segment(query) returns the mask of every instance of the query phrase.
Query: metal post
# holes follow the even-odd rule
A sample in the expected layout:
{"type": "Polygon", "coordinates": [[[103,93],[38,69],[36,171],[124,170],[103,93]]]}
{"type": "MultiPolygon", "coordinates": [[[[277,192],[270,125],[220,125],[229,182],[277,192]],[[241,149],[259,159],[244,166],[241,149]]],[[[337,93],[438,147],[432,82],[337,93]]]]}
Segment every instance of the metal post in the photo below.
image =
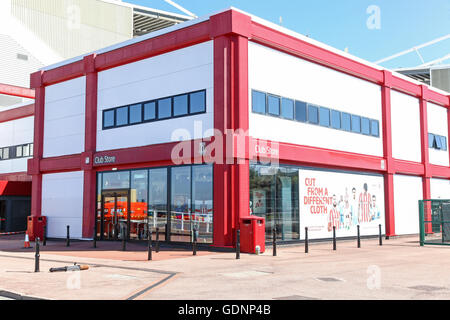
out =
{"type": "Polygon", "coordinates": [[[124,226],[122,226],[122,251],[126,251],[126,235],[127,237],[126,227],[124,226]]]}
{"type": "Polygon", "coordinates": [[[236,241],[236,259],[240,259],[240,230],[237,230],[236,241]]]}
{"type": "Polygon", "coordinates": [[[380,223],[379,228],[379,245],[382,246],[382,226],[380,223]]]}
{"type": "Polygon", "coordinates": [[[70,245],[70,227],[71,226],[67,225],[67,234],[66,243],[66,247],[69,247],[70,245]]]}
{"type": "Polygon", "coordinates": [[[305,253],[308,253],[309,252],[308,233],[308,227],[305,227],[305,253]]]}
{"type": "Polygon", "coordinates": [[[93,244],[94,249],[95,248],[97,248],[97,216],[95,217],[94,228],[93,244]]]}
{"type": "Polygon", "coordinates": [[[196,256],[197,254],[197,233],[196,226],[194,226],[193,231],[193,255],[196,256]]]}
{"type": "Polygon", "coordinates": [[[35,272],[40,272],[39,267],[40,251],[39,244],[39,240],[41,240],[37,237],[35,240],[35,272]]]}
{"type": "Polygon", "coordinates": [[[273,256],[277,256],[277,235],[276,228],[273,228],[273,256]]]}
{"type": "Polygon", "coordinates": [[[149,261],[152,260],[152,233],[150,229],[150,227],[148,227],[147,230],[148,247],[148,259],[149,261]]]}
{"type": "Polygon", "coordinates": [[[333,226],[333,250],[336,251],[336,228],[337,227],[333,226]]]}
{"type": "Polygon", "coordinates": [[[159,227],[157,227],[156,230],[156,253],[159,253],[160,246],[159,241],[159,227]]]}
{"type": "Polygon", "coordinates": [[[47,227],[48,226],[44,225],[43,234],[43,246],[46,246],[47,234],[47,227]]]}
{"type": "Polygon", "coordinates": [[[361,248],[360,235],[360,227],[358,224],[357,229],[357,247],[360,248],[361,248]]]}

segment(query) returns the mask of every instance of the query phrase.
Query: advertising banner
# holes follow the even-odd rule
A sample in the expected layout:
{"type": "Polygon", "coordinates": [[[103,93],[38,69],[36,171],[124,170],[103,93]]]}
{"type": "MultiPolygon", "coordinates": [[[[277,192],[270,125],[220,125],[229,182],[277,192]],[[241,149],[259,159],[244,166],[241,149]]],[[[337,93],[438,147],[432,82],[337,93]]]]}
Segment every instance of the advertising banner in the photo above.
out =
{"type": "Polygon", "coordinates": [[[299,169],[299,184],[300,195],[299,199],[301,234],[301,240],[305,237],[304,227],[308,227],[308,235],[309,239],[331,238],[334,225],[336,229],[336,237],[351,237],[357,235],[357,225],[360,225],[361,236],[368,235],[377,235],[379,223],[384,227],[385,220],[384,201],[384,186],[383,177],[366,175],[299,169]]]}

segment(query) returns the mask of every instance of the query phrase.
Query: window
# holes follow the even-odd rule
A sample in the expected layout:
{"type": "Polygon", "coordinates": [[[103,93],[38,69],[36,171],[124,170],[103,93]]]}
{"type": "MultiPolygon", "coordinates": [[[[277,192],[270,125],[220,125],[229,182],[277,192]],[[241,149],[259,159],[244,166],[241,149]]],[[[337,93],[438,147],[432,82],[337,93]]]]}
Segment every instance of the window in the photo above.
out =
{"type": "Polygon", "coordinates": [[[30,146],[30,156],[33,156],[33,150],[34,144],[32,143],[28,146],[30,146]]]}
{"type": "Polygon", "coordinates": [[[268,95],[268,114],[276,116],[280,116],[280,97],[274,96],[272,95],[268,95]]]}
{"type": "Polygon", "coordinates": [[[141,104],[138,104],[130,106],[130,124],[142,123],[142,106],[141,104]]]}
{"type": "Polygon", "coordinates": [[[113,127],[115,124],[115,110],[107,110],[109,111],[104,111],[103,116],[103,124],[104,128],[106,128],[113,127]]]}
{"type": "Polygon", "coordinates": [[[429,133],[428,135],[429,141],[429,148],[435,149],[438,150],[447,151],[448,149],[447,143],[447,139],[445,136],[441,136],[429,133]]]}
{"type": "Polygon", "coordinates": [[[171,107],[172,103],[172,99],[170,98],[165,98],[167,99],[162,99],[158,100],[158,119],[166,119],[170,118],[172,114],[171,107]]]}
{"type": "Polygon", "coordinates": [[[328,127],[330,126],[330,111],[328,108],[320,107],[319,112],[319,121],[321,126],[328,127]]]}
{"type": "Polygon", "coordinates": [[[173,115],[174,117],[186,115],[188,114],[188,95],[180,95],[182,96],[177,96],[173,98],[173,115]]]}
{"type": "Polygon", "coordinates": [[[314,124],[318,124],[319,122],[319,120],[318,107],[311,105],[308,104],[308,122],[314,124]]]}
{"type": "Polygon", "coordinates": [[[16,156],[17,158],[22,157],[23,146],[17,146],[16,149],[16,156]]]}
{"type": "Polygon", "coordinates": [[[371,135],[375,137],[379,137],[379,122],[376,120],[371,120],[371,135]]]}
{"type": "Polygon", "coordinates": [[[441,136],[440,139],[441,139],[441,143],[442,149],[443,151],[447,151],[447,138],[443,136],[441,136]]]}
{"type": "Polygon", "coordinates": [[[304,102],[299,101],[295,101],[295,120],[302,122],[306,122],[307,120],[307,104],[304,102]]]}
{"type": "Polygon", "coordinates": [[[144,104],[144,121],[148,121],[155,120],[156,118],[156,102],[150,102],[144,104]]]}
{"type": "Polygon", "coordinates": [[[366,118],[362,117],[364,118],[361,118],[361,133],[365,134],[366,135],[370,135],[370,119],[366,118]]]}
{"type": "Polygon", "coordinates": [[[28,145],[24,145],[23,148],[23,157],[27,157],[30,156],[30,144],[26,144],[28,145]]]}
{"type": "Polygon", "coordinates": [[[294,118],[294,101],[290,99],[284,98],[282,100],[281,114],[283,118],[293,120],[294,118]]]}
{"type": "Polygon", "coordinates": [[[351,115],[351,131],[355,133],[360,133],[361,131],[361,117],[356,115],[351,115]]]}
{"type": "Polygon", "coordinates": [[[3,150],[4,149],[0,148],[0,160],[4,159],[3,158],[3,150]]]}
{"type": "Polygon", "coordinates": [[[9,148],[3,148],[3,159],[9,159],[9,148]]]}
{"type": "Polygon", "coordinates": [[[331,110],[331,127],[335,129],[341,129],[341,112],[335,110],[331,110]]]}
{"type": "Polygon", "coordinates": [[[123,107],[116,109],[116,126],[123,126],[128,124],[128,107],[123,107]]]}
{"type": "Polygon", "coordinates": [[[197,113],[206,112],[206,91],[200,91],[198,92],[192,93],[189,95],[190,103],[190,113],[193,114],[197,113]]]}
{"type": "Polygon", "coordinates": [[[429,148],[434,148],[435,146],[433,145],[435,145],[434,141],[435,143],[435,138],[434,134],[429,133],[428,136],[429,142],[428,140],[429,148]]]}
{"type": "Polygon", "coordinates": [[[253,112],[258,113],[265,114],[266,112],[266,94],[258,91],[253,90],[252,93],[252,108],[253,112]]]}
{"type": "Polygon", "coordinates": [[[442,145],[441,141],[440,136],[435,136],[435,139],[436,149],[440,150],[442,149],[442,145]]]}
{"type": "Polygon", "coordinates": [[[347,113],[342,113],[342,129],[346,131],[351,131],[351,115],[347,113]]]}

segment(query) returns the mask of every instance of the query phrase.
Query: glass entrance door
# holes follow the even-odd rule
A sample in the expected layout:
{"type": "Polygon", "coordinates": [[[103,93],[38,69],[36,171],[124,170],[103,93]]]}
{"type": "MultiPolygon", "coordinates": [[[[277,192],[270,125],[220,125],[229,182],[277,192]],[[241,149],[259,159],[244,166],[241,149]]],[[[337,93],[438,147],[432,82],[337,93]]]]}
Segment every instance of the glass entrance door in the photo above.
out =
{"type": "Polygon", "coordinates": [[[130,205],[130,190],[117,190],[105,191],[102,193],[101,210],[100,217],[97,217],[97,229],[101,240],[122,240],[122,232],[125,227],[127,231],[128,239],[130,238],[131,225],[130,205]]]}

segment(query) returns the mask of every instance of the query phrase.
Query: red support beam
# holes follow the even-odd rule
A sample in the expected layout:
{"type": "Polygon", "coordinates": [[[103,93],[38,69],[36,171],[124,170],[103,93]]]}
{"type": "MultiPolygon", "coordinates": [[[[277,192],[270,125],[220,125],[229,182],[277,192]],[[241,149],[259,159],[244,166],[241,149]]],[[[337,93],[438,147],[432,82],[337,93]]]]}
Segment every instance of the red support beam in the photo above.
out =
{"type": "Polygon", "coordinates": [[[16,120],[32,116],[34,115],[34,104],[24,106],[0,112],[0,123],[5,122],[16,120]]]}
{"type": "Polygon", "coordinates": [[[32,89],[21,87],[5,84],[0,83],[0,94],[31,99],[35,99],[35,91],[32,89]]]}

